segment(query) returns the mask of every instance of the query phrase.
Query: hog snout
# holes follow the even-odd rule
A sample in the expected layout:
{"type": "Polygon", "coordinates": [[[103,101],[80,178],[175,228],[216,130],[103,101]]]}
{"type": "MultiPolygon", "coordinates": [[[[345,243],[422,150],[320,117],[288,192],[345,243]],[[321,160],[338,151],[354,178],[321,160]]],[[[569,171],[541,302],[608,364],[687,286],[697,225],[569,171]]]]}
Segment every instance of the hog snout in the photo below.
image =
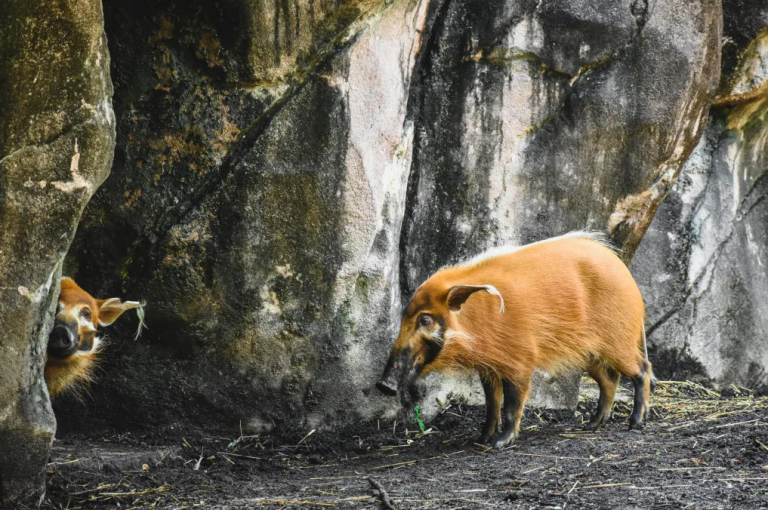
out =
{"type": "Polygon", "coordinates": [[[387,365],[381,380],[376,383],[376,388],[384,394],[388,396],[393,396],[397,395],[399,387],[399,383],[401,372],[399,362],[390,360],[387,365]]]}
{"type": "Polygon", "coordinates": [[[396,396],[398,392],[397,386],[391,381],[382,380],[376,383],[376,388],[384,394],[388,396],[396,396]]]}
{"type": "Polygon", "coordinates": [[[397,395],[403,375],[407,371],[406,369],[410,356],[410,350],[406,349],[396,354],[394,353],[390,356],[381,379],[376,385],[376,388],[387,396],[393,396],[397,395]]]}
{"type": "Polygon", "coordinates": [[[73,326],[57,322],[54,327],[49,337],[47,349],[48,353],[56,357],[66,357],[72,354],[76,349],[78,341],[77,339],[78,335],[77,332],[73,326]]]}

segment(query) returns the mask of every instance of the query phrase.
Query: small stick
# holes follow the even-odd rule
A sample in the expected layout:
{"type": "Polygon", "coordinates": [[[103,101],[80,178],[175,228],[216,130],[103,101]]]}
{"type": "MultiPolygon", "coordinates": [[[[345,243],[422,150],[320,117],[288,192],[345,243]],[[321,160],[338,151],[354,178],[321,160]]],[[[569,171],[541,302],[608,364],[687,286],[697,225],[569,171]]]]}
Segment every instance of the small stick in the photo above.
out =
{"type": "Polygon", "coordinates": [[[584,486],[578,489],[579,490],[593,489],[600,488],[606,488],[623,486],[632,485],[629,483],[617,483],[613,484],[602,484],[598,485],[584,486]]]}
{"type": "Polygon", "coordinates": [[[296,505],[309,505],[321,507],[336,507],[336,504],[327,503],[323,503],[311,501],[304,500],[300,501],[296,500],[280,500],[260,499],[256,501],[261,504],[268,505],[276,505],[283,506],[287,504],[296,505]]]}
{"type": "Polygon", "coordinates": [[[262,460],[258,457],[245,455],[232,453],[228,452],[216,452],[217,454],[225,456],[229,456],[242,458],[254,460],[262,460]]]}
{"type": "Polygon", "coordinates": [[[514,455],[525,456],[537,457],[552,458],[560,459],[581,460],[590,460],[589,458],[561,456],[553,455],[530,454],[524,453],[515,452],[514,455]]]}
{"type": "Polygon", "coordinates": [[[297,445],[297,446],[302,444],[303,442],[313,434],[315,433],[316,429],[313,429],[305,436],[301,439],[297,445]]]}
{"type": "Polygon", "coordinates": [[[380,483],[373,479],[374,478],[369,477],[368,480],[372,488],[378,491],[382,506],[388,510],[396,510],[391,499],[380,483]]]}
{"type": "Polygon", "coordinates": [[[569,494],[575,490],[575,489],[579,483],[579,481],[577,480],[568,492],[567,494],[569,494]]]}
{"type": "Polygon", "coordinates": [[[601,440],[601,438],[597,436],[590,436],[571,434],[558,434],[558,436],[567,439],[589,440],[601,440]]]}
{"type": "Polygon", "coordinates": [[[734,423],[724,424],[726,425],[721,425],[713,427],[714,428],[722,428],[735,426],[753,423],[758,422],[762,419],[760,418],[757,419],[734,423]]]}
{"type": "Polygon", "coordinates": [[[726,467],[717,467],[706,466],[702,467],[691,467],[669,468],[659,468],[658,471],[676,471],[699,470],[726,470],[726,467]]]}
{"type": "Polygon", "coordinates": [[[735,481],[739,482],[750,481],[768,481],[768,477],[743,477],[741,478],[719,478],[714,480],[719,481],[735,481]]]}
{"type": "Polygon", "coordinates": [[[72,460],[64,462],[52,462],[48,463],[48,466],[59,465],[63,465],[70,464],[78,462],[80,462],[80,459],[76,459],[72,460]]]}
{"type": "MultiPolygon", "coordinates": [[[[437,456],[420,459],[417,459],[398,463],[379,466],[371,468],[372,470],[376,470],[395,467],[399,467],[416,463],[420,461],[432,460],[436,459],[447,460],[447,455],[445,456],[437,456]]],[[[462,451],[452,453],[451,455],[464,452],[462,451]]]]}
{"type": "Polygon", "coordinates": [[[758,440],[756,439],[755,438],[756,443],[764,449],[764,450],[768,451],[768,447],[764,444],[758,440]]]}
{"type": "Polygon", "coordinates": [[[328,480],[347,479],[360,478],[364,478],[364,476],[356,475],[354,476],[343,476],[321,477],[315,477],[308,479],[311,480],[328,480]]]}
{"type": "Polygon", "coordinates": [[[372,468],[374,470],[383,469],[392,467],[396,467],[408,465],[418,462],[418,460],[410,460],[412,461],[407,461],[398,463],[385,465],[372,468]]]}
{"type": "Polygon", "coordinates": [[[654,490],[670,488],[677,488],[690,487],[694,485],[692,484],[688,484],[686,485],[669,485],[665,486],[647,487],[641,487],[633,486],[627,487],[628,489],[639,490],[654,490]]]}
{"type": "Polygon", "coordinates": [[[688,427],[693,425],[697,422],[693,421],[690,421],[692,422],[684,423],[684,424],[669,428],[669,429],[666,430],[669,432],[680,429],[688,427]]]}

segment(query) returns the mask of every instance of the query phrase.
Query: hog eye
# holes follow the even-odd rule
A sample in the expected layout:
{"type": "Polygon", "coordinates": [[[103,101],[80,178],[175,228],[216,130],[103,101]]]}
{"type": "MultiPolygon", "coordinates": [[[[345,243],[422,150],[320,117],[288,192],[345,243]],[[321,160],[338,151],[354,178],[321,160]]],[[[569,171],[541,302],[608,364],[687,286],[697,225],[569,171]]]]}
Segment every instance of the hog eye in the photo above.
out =
{"type": "Polygon", "coordinates": [[[419,325],[422,327],[427,328],[431,327],[434,323],[434,319],[430,315],[426,314],[424,314],[420,316],[419,321],[419,325]]]}
{"type": "Polygon", "coordinates": [[[86,308],[80,312],[81,317],[87,320],[91,320],[91,313],[90,309],[86,308]]]}

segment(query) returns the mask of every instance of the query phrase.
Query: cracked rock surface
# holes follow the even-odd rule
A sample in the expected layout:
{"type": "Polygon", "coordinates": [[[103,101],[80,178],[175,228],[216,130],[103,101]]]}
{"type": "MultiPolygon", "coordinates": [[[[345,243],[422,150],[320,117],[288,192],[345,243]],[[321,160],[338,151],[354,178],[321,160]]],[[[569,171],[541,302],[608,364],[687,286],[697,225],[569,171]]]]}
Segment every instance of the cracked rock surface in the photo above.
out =
{"type": "Polygon", "coordinates": [[[115,124],[111,103],[112,87],[109,75],[109,61],[100,2],[87,0],[38,3],[21,0],[7,0],[0,11],[0,332],[0,507],[25,508],[39,504],[45,488],[45,469],[55,429],[55,421],[41,374],[62,263],[86,202],[109,173],[114,148],[115,124]]]}
{"type": "Polygon", "coordinates": [[[768,312],[768,279],[765,268],[768,263],[768,210],[765,199],[768,195],[768,121],[768,7],[761,3],[737,2],[729,7],[726,3],[724,60],[719,97],[712,109],[706,132],[667,199],[662,205],[641,246],[631,268],[641,285],[648,306],[649,344],[656,369],[663,377],[698,377],[722,387],[736,384],[764,391],[768,390],[768,312]]]}
{"type": "MultiPolygon", "coordinates": [[[[230,425],[256,430],[308,429],[396,415],[397,403],[379,396],[374,388],[399,326],[400,309],[416,286],[438,267],[505,243],[525,243],[579,228],[609,231],[628,260],[703,130],[720,71],[721,11],[715,2],[682,0],[661,3],[600,1],[378,1],[256,3],[104,0],[105,18],[111,53],[118,135],[113,173],[88,206],[66,264],[67,272],[92,293],[147,300],[148,331],[136,342],[130,340],[131,319],[115,325],[87,405],[65,398],[55,406],[62,428],[230,425]]],[[[552,406],[572,406],[577,385],[557,380],[541,380],[535,401],[552,406]]],[[[432,380],[433,391],[482,395],[479,385],[432,380]]]]}

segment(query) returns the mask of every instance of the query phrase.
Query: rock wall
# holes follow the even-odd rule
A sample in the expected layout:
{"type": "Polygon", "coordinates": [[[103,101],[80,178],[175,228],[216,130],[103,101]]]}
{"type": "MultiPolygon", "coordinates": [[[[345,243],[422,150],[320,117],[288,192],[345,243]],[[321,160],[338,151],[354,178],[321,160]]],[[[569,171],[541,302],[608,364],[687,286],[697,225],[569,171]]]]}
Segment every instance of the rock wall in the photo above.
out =
{"type": "Polygon", "coordinates": [[[109,61],[100,2],[91,0],[51,1],[44,4],[22,0],[7,0],[0,11],[0,297],[0,413],[0,507],[19,508],[38,505],[44,493],[46,464],[56,427],[42,376],[42,371],[61,267],[86,202],[109,173],[114,148],[115,124],[111,102],[112,88],[109,75],[109,61]]]}
{"type": "MultiPolygon", "coordinates": [[[[408,295],[437,268],[502,244],[523,244],[577,229],[609,231],[628,262],[660,203],[701,133],[719,67],[719,11],[707,2],[634,3],[630,6],[565,2],[448,2],[444,4],[431,44],[425,48],[427,64],[418,86],[418,127],[405,227],[401,271],[404,295],[408,295]]],[[[540,405],[575,407],[578,378],[567,381],[547,379],[553,390],[533,393],[540,405]]]]}
{"type": "Polygon", "coordinates": [[[725,6],[725,38],[723,68],[720,91],[705,134],[666,202],[662,206],[638,252],[631,268],[640,283],[648,304],[649,344],[657,371],[665,378],[702,378],[723,387],[736,384],[764,391],[768,390],[768,315],[764,312],[768,297],[768,279],[765,268],[768,261],[768,212],[766,208],[768,157],[768,8],[764,2],[734,2],[725,6]]]}
{"type": "MultiPolygon", "coordinates": [[[[147,300],[148,331],[136,342],[129,339],[130,319],[114,327],[102,365],[104,372],[86,405],[65,399],[55,406],[62,426],[109,425],[118,427],[240,425],[261,431],[347,425],[362,419],[393,416],[396,406],[373,390],[397,331],[401,306],[419,282],[440,266],[499,244],[528,242],[578,228],[605,230],[616,240],[628,260],[703,130],[720,69],[721,14],[719,5],[705,0],[646,3],[451,1],[243,2],[105,0],[104,7],[111,54],[119,135],[112,177],[89,204],[67,261],[67,272],[92,293],[147,300]]],[[[574,386],[555,381],[542,384],[538,402],[574,402],[574,386]]]]}

